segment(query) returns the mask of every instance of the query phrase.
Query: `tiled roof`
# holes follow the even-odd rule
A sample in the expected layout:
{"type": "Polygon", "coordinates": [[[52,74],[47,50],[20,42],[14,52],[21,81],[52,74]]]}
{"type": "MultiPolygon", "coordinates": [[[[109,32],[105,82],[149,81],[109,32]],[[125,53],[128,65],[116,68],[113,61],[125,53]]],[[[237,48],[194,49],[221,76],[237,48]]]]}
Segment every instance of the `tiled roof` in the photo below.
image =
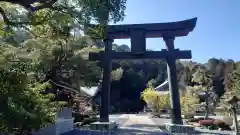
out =
{"type": "Polygon", "coordinates": [[[158,91],[160,91],[158,90],[162,91],[164,87],[168,86],[168,81],[167,80],[161,84],[154,89],[158,91]]]}
{"type": "Polygon", "coordinates": [[[100,86],[93,86],[91,87],[80,87],[80,90],[89,95],[89,96],[93,96],[91,97],[95,96],[98,91],[99,87],[100,86]]]}
{"type": "Polygon", "coordinates": [[[80,92],[84,93],[85,96],[91,97],[95,96],[98,91],[99,87],[100,86],[85,87],[76,88],[71,85],[67,84],[63,82],[56,83],[51,80],[50,81],[56,85],[65,89],[69,91],[70,92],[72,92],[76,93],[80,92]]]}
{"type": "MultiPolygon", "coordinates": [[[[167,80],[161,84],[154,89],[160,93],[158,94],[167,94],[169,91],[169,84],[167,80]]],[[[185,88],[185,86],[179,83],[179,87],[181,88],[185,88]]]]}

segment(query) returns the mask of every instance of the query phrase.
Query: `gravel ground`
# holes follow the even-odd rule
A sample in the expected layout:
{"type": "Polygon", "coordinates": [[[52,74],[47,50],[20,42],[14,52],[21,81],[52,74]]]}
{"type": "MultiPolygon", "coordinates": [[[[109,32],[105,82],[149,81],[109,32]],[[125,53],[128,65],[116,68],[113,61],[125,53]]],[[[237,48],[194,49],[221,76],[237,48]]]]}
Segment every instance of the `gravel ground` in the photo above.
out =
{"type": "Polygon", "coordinates": [[[224,131],[212,130],[204,129],[196,128],[196,131],[202,135],[232,135],[236,132],[232,131],[224,131]]]}
{"type": "MultiPolygon", "coordinates": [[[[98,131],[82,130],[76,129],[70,132],[61,135],[188,135],[190,134],[186,134],[180,133],[172,134],[162,131],[164,132],[155,131],[143,130],[131,128],[120,128],[115,132],[104,132],[98,131]]],[[[196,132],[196,134],[194,135],[233,135],[233,132],[227,132],[223,131],[217,132],[209,131],[205,130],[207,131],[196,132]]]]}
{"type": "MultiPolygon", "coordinates": [[[[121,124],[119,131],[115,132],[119,135],[123,134],[127,135],[146,134],[153,135],[157,134],[159,135],[163,134],[164,135],[171,134],[164,130],[164,123],[168,123],[172,121],[171,120],[166,118],[152,118],[150,117],[146,114],[140,114],[142,115],[137,115],[133,116],[128,115],[127,114],[129,120],[131,116],[132,121],[132,125],[130,124],[129,123],[127,127],[121,127],[121,124]],[[152,125],[150,121],[145,117],[147,117],[153,121],[157,126],[161,128],[160,130],[155,128],[157,127],[152,125]],[[137,121],[133,120],[137,118],[141,120],[137,121]],[[141,116],[140,118],[139,116],[141,116]]],[[[235,133],[232,131],[224,131],[212,130],[196,128],[196,135],[231,135],[235,133]]],[[[117,119],[123,121],[124,117],[117,119]]],[[[130,120],[122,122],[122,123],[126,122],[130,122],[128,121],[130,120]]],[[[176,135],[180,135],[180,133],[176,134],[176,135]]],[[[125,119],[126,120],[128,118],[125,118],[125,119]]],[[[125,124],[126,126],[126,123],[125,124]]]]}
{"type": "MultiPolygon", "coordinates": [[[[119,129],[116,132],[98,131],[82,130],[76,129],[68,133],[62,135],[171,135],[164,130],[164,123],[169,123],[171,119],[163,118],[152,118],[148,116],[150,115],[144,114],[139,115],[131,114],[125,114],[123,115],[111,115],[110,117],[110,121],[117,121],[115,122],[119,125],[119,129]],[[152,124],[151,120],[152,121],[157,125],[152,124]],[[157,128],[156,125],[159,127],[161,128],[157,128]]],[[[225,131],[211,130],[196,128],[196,135],[232,135],[235,133],[231,131],[225,131]]],[[[173,135],[188,135],[190,134],[185,134],[177,133],[173,135]]]]}
{"type": "Polygon", "coordinates": [[[106,132],[96,131],[82,130],[76,129],[67,133],[61,134],[64,135],[168,135],[170,134],[158,132],[154,131],[145,131],[133,129],[120,129],[122,128],[119,129],[115,132],[106,132]]]}

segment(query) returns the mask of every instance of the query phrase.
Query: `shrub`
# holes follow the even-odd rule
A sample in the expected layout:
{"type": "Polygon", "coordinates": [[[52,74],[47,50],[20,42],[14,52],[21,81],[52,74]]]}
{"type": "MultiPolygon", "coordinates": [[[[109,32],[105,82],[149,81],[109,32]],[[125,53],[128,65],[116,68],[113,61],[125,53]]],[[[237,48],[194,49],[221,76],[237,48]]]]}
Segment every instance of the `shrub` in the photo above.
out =
{"type": "Polygon", "coordinates": [[[197,92],[192,88],[194,87],[187,87],[185,92],[183,92],[185,93],[180,95],[182,95],[180,99],[181,104],[181,108],[182,114],[186,116],[191,115],[191,116],[195,114],[196,110],[196,106],[198,103],[197,92]]]}
{"type": "Polygon", "coordinates": [[[170,103],[169,94],[160,94],[151,87],[148,88],[147,88],[141,93],[141,97],[150,107],[154,112],[159,112],[163,109],[169,109],[170,107],[170,103]]]}
{"type": "MultiPolygon", "coordinates": [[[[143,99],[154,112],[160,112],[160,110],[165,109],[170,109],[170,98],[168,93],[164,94],[162,93],[160,94],[159,92],[155,91],[155,89],[151,87],[147,88],[141,93],[142,100],[143,99]]],[[[181,96],[180,100],[181,106],[182,115],[183,114],[186,116],[190,116],[194,115],[196,108],[195,109],[197,102],[198,104],[198,100],[197,96],[196,91],[192,90],[193,87],[187,87],[187,90],[183,93],[180,94],[181,96]]]]}

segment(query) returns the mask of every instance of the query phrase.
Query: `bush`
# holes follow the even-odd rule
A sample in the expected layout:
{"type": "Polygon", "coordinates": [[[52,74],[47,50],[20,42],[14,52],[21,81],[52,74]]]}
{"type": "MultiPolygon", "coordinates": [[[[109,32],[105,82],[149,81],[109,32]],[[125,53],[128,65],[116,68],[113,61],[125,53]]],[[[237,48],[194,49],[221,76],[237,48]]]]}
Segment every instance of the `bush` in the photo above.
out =
{"type": "MultiPolygon", "coordinates": [[[[170,109],[170,99],[169,94],[160,94],[151,87],[147,88],[141,93],[142,100],[143,99],[154,112],[159,112],[163,109],[170,109]]],[[[191,116],[195,114],[196,106],[197,103],[198,105],[198,100],[197,96],[196,91],[192,90],[193,87],[187,87],[187,90],[180,94],[181,96],[180,100],[181,106],[181,108],[182,114],[186,116],[186,117],[191,116]]]]}
{"type": "Polygon", "coordinates": [[[0,113],[0,131],[3,132],[14,133],[17,129],[17,132],[25,132],[31,129],[37,130],[45,126],[50,123],[53,123],[55,119],[55,114],[58,108],[66,104],[63,102],[51,102],[55,95],[51,94],[44,95],[40,94],[41,91],[46,89],[50,85],[47,83],[39,83],[35,80],[29,77],[29,75],[24,71],[19,70],[23,64],[17,64],[14,66],[19,67],[12,70],[11,68],[5,69],[0,69],[0,102],[1,106],[0,113]]]}
{"type": "Polygon", "coordinates": [[[169,94],[160,94],[151,87],[148,88],[147,88],[141,93],[141,97],[148,105],[151,109],[151,110],[155,112],[159,112],[163,109],[169,109],[170,107],[170,103],[169,94]]]}
{"type": "Polygon", "coordinates": [[[182,95],[180,99],[181,105],[181,110],[183,115],[188,116],[188,115],[191,116],[195,114],[196,110],[196,104],[198,104],[198,99],[196,91],[193,89],[192,88],[194,87],[187,87],[186,92],[185,90],[184,94],[180,94],[182,95]]]}

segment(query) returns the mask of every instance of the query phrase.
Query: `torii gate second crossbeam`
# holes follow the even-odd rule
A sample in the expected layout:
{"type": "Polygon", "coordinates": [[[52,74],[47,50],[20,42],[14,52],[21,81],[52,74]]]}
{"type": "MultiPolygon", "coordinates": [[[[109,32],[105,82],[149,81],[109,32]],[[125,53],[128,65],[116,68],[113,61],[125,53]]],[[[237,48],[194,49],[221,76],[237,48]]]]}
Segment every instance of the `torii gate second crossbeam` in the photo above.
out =
{"type": "MultiPolygon", "coordinates": [[[[174,49],[174,41],[175,37],[187,36],[189,32],[193,31],[196,24],[197,18],[193,18],[188,20],[176,22],[165,23],[143,24],[119,25],[108,25],[106,28],[107,32],[107,36],[104,40],[105,44],[105,48],[104,52],[94,53],[95,52],[89,53],[89,60],[95,61],[100,60],[103,65],[103,77],[101,98],[100,121],[103,122],[109,122],[109,113],[110,91],[110,87],[112,64],[112,60],[129,59],[166,59],[168,66],[168,76],[170,96],[172,116],[172,124],[182,124],[181,111],[179,94],[178,87],[176,68],[176,59],[191,59],[191,51],[189,50],[180,51],[179,49],[174,49]],[[131,38],[131,52],[116,52],[112,51],[112,44],[115,39],[124,39],[126,38],[131,38]],[[166,44],[166,48],[161,51],[146,51],[146,38],[163,38],[166,44]]],[[[97,25],[91,25],[91,27],[95,27],[97,25]]]]}

